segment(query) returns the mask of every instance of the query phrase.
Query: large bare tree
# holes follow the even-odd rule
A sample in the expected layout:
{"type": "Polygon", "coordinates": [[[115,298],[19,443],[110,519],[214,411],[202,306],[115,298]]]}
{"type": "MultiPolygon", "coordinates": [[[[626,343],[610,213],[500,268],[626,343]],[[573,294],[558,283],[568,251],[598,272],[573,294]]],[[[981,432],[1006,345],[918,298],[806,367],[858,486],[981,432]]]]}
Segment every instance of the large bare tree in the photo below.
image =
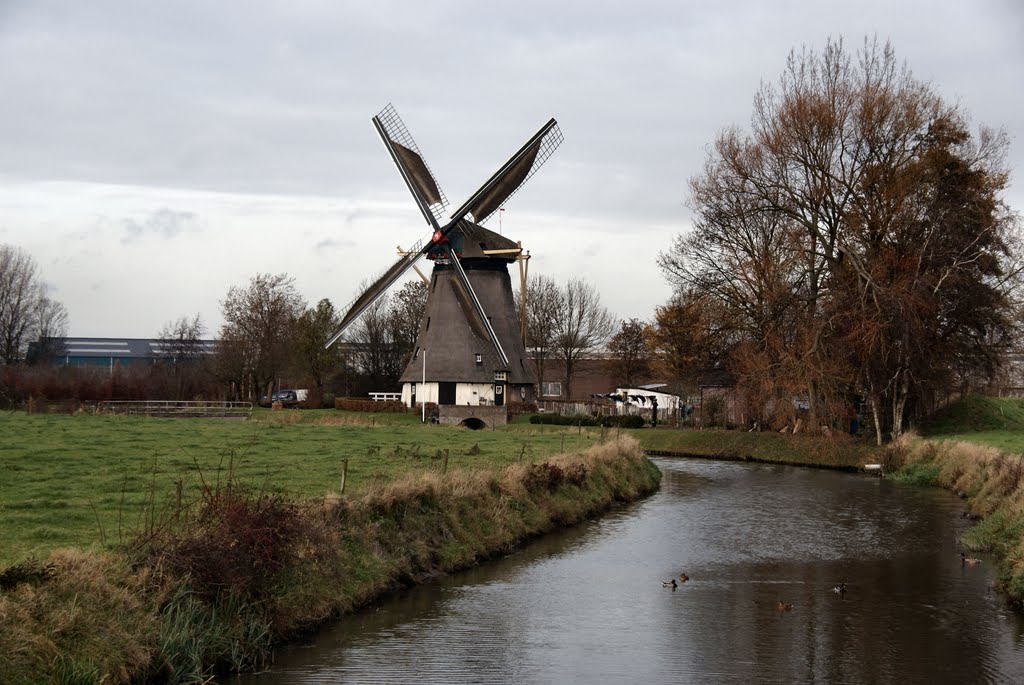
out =
{"type": "Polygon", "coordinates": [[[964,116],[897,61],[890,45],[869,40],[853,55],[841,41],[829,41],[822,52],[793,51],[777,84],[765,84],[756,97],[750,133],[731,127],[718,137],[701,174],[691,181],[689,203],[695,214],[695,230],[660,257],[660,265],[678,290],[694,290],[719,302],[723,326],[739,339],[733,364],[766,395],[802,392],[808,398],[813,426],[819,411],[831,413],[860,394],[873,400],[876,433],[900,434],[910,409],[919,408],[939,385],[950,382],[954,367],[989,374],[1012,333],[1008,294],[1016,255],[1008,236],[1014,218],[999,198],[1006,185],[1004,134],[983,128],[972,136],[964,116]]]}
{"type": "Polygon", "coordinates": [[[242,395],[257,400],[260,394],[269,394],[277,377],[289,361],[294,338],[295,323],[305,309],[305,304],[295,287],[294,279],[286,274],[258,274],[251,279],[247,288],[232,286],[221,304],[225,324],[222,328],[220,338],[223,343],[219,354],[229,354],[238,358],[223,361],[222,368],[230,368],[241,375],[234,381],[241,384],[242,395]]]}

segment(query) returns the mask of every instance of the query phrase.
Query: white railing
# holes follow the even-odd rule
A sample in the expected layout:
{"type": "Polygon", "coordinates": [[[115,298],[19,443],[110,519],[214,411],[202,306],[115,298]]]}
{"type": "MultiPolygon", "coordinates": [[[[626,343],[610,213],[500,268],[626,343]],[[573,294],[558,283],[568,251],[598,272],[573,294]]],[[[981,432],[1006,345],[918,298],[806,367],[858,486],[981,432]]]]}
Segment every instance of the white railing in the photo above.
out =
{"type": "Polygon", "coordinates": [[[97,413],[107,413],[123,415],[141,415],[153,417],[195,418],[234,418],[245,419],[252,415],[252,402],[198,401],[151,401],[104,401],[97,404],[97,413]]]}
{"type": "Polygon", "coordinates": [[[396,401],[401,400],[401,392],[370,392],[369,395],[373,401],[396,401]]]}

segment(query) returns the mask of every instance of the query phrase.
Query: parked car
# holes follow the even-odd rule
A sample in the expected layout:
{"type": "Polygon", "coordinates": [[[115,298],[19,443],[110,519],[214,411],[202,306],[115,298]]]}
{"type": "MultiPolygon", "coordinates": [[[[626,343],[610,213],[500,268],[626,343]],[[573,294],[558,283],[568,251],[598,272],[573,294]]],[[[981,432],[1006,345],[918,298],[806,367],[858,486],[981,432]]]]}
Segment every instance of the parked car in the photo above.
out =
{"type": "Polygon", "coordinates": [[[271,402],[280,402],[284,407],[296,406],[307,399],[308,395],[308,390],[304,389],[283,389],[272,393],[271,402]]]}

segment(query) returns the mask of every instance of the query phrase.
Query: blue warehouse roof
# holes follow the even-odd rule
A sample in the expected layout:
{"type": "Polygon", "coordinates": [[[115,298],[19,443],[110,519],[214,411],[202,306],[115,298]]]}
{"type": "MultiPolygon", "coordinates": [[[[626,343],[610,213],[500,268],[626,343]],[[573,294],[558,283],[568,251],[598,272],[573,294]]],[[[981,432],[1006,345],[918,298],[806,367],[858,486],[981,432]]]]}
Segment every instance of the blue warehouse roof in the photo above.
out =
{"type": "MultiPolygon", "coordinates": [[[[52,341],[49,355],[53,363],[68,365],[93,364],[112,364],[117,361],[123,364],[165,360],[174,355],[176,343],[158,339],[122,338],[68,337],[52,341]]],[[[217,340],[199,340],[193,352],[204,356],[213,354],[216,350],[217,340]]]]}

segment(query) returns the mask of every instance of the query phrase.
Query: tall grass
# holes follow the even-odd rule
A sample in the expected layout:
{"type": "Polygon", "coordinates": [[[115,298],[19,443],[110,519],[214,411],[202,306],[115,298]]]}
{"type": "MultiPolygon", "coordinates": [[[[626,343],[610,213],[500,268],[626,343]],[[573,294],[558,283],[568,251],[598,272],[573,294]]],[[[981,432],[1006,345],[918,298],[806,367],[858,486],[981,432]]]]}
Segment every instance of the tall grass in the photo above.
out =
{"type": "Polygon", "coordinates": [[[962,536],[962,543],[968,550],[992,552],[997,560],[998,584],[1011,600],[1019,606],[1024,606],[1024,454],[1008,454],[988,445],[956,440],[925,440],[914,434],[908,434],[891,445],[889,452],[890,465],[896,469],[896,477],[905,481],[940,486],[955,492],[964,498],[972,516],[983,520],[962,536]]]}

